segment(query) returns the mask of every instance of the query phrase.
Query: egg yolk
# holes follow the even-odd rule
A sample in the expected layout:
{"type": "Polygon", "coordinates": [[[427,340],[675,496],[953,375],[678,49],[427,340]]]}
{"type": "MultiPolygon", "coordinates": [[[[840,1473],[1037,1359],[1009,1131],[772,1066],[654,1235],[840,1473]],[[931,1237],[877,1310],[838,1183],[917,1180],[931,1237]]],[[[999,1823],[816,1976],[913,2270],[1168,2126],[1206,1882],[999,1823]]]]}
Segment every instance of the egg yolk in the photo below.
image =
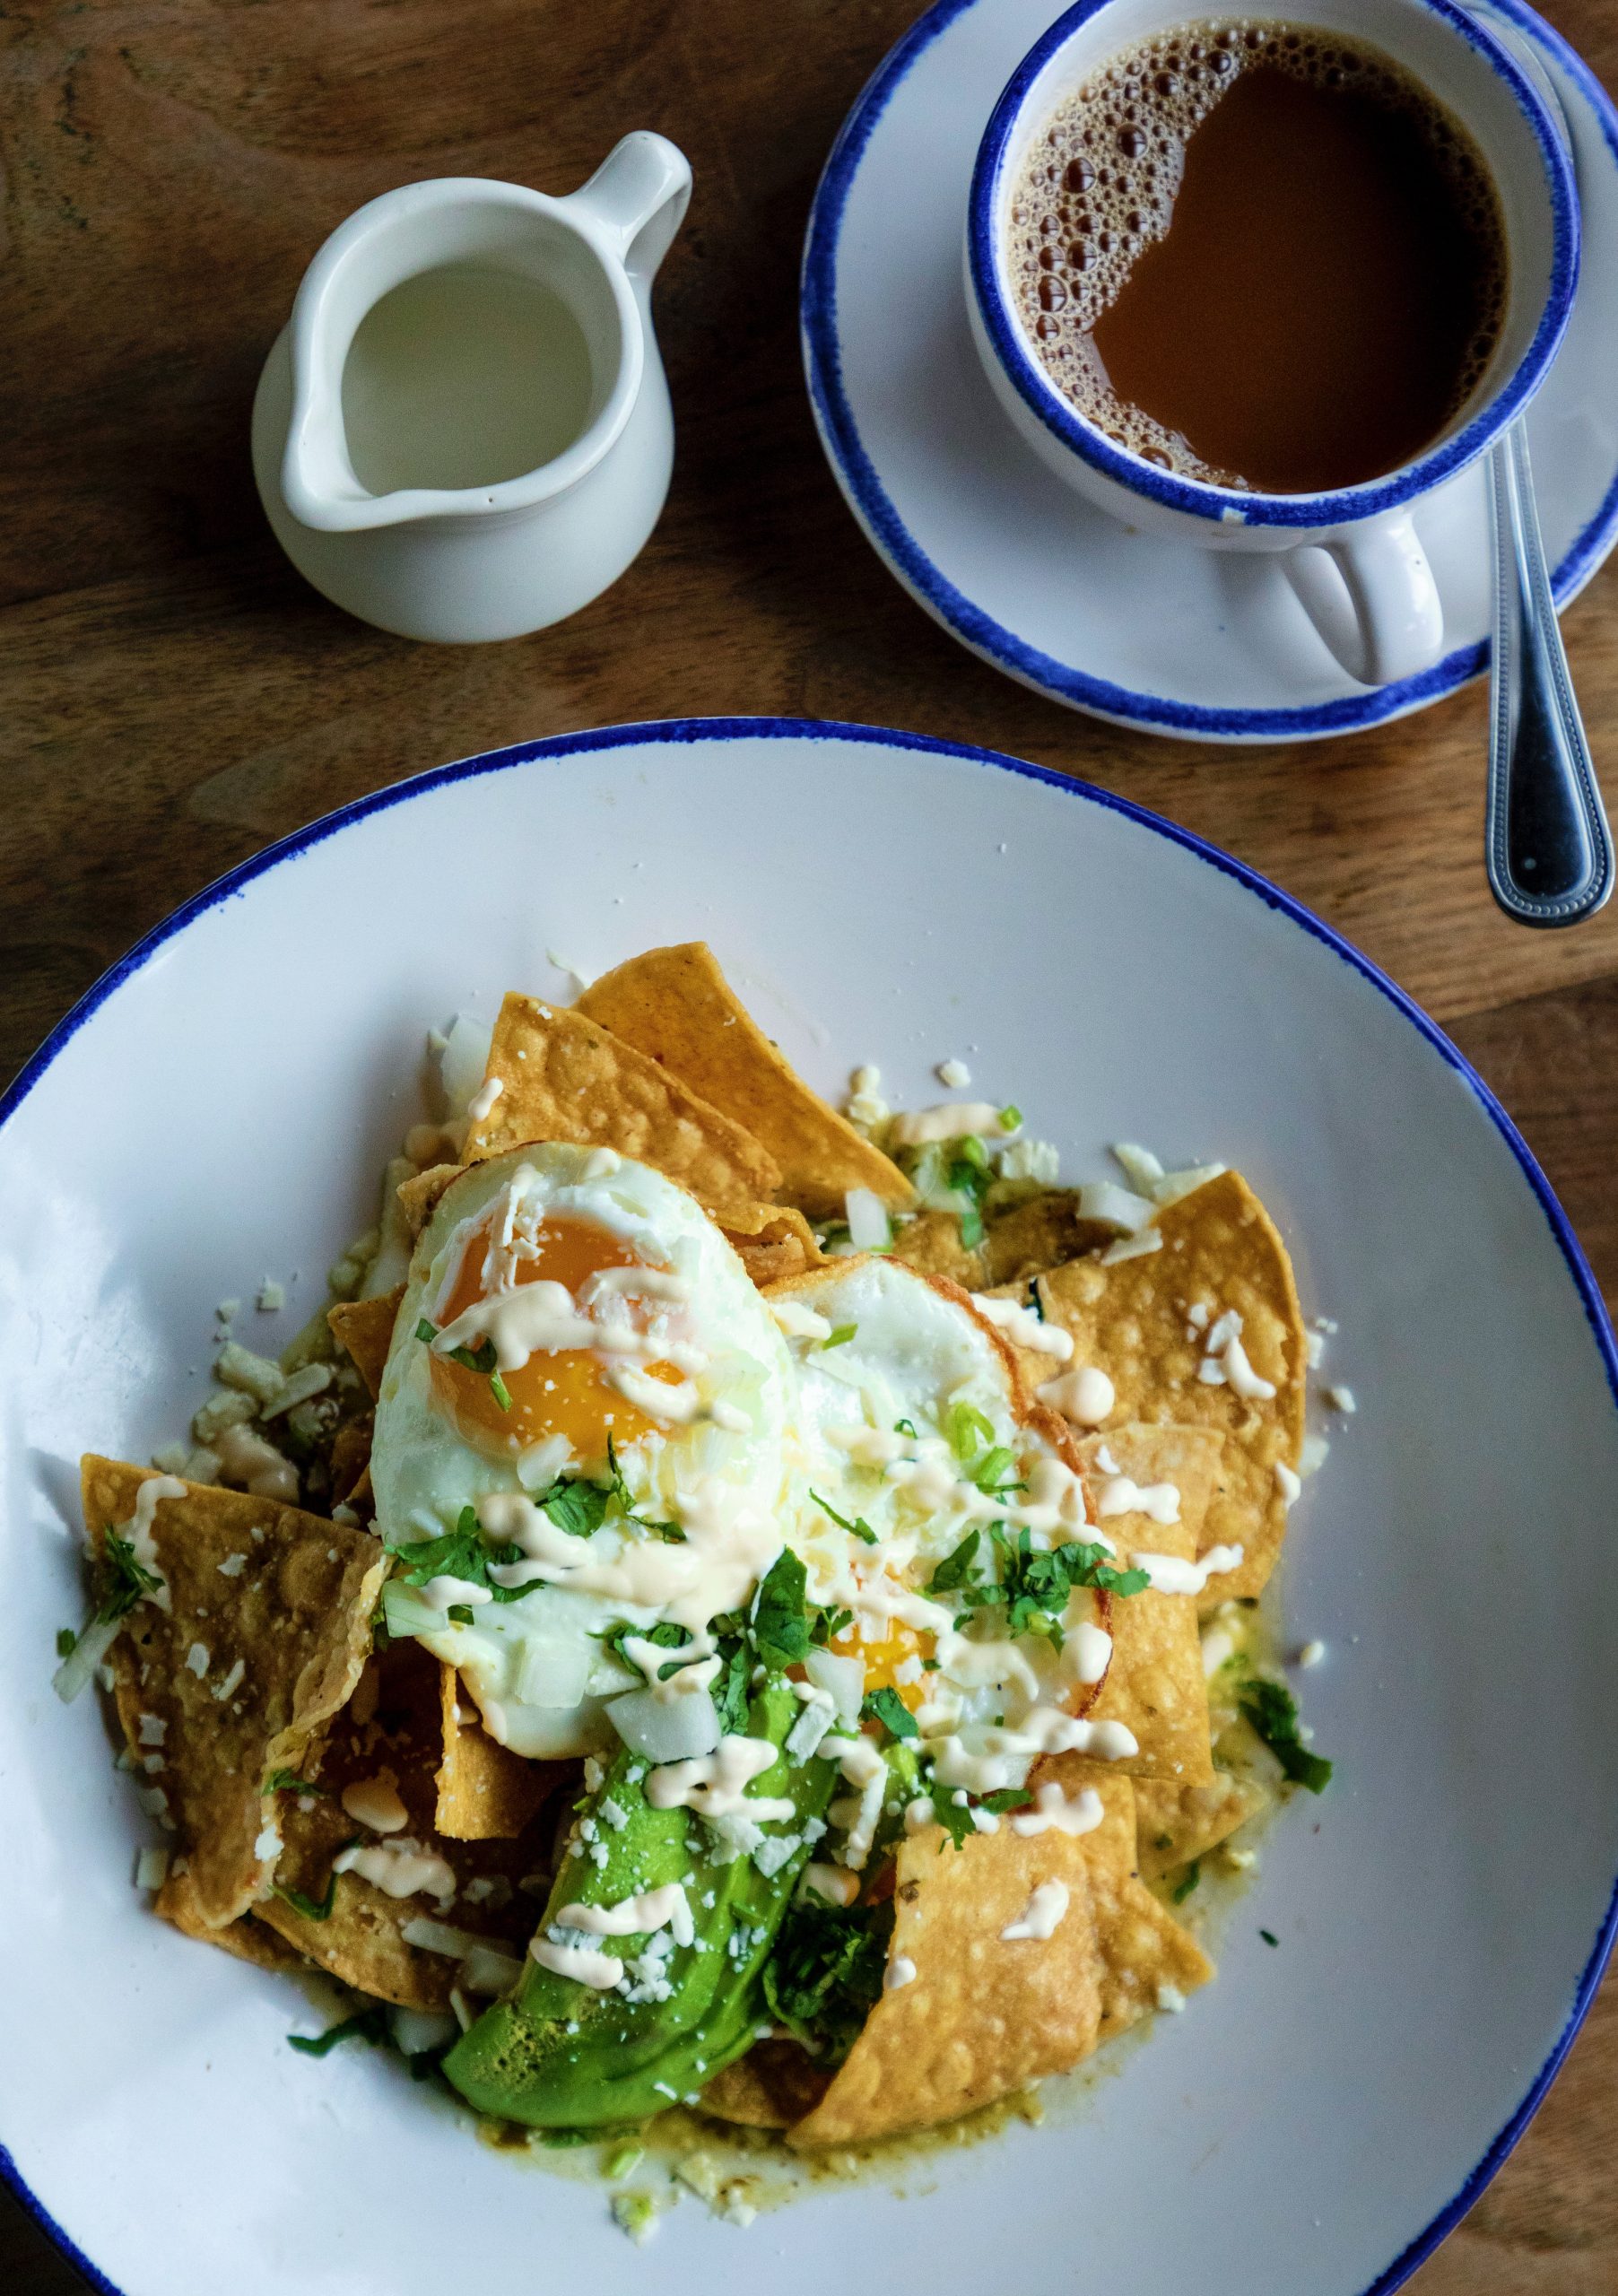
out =
{"type": "Polygon", "coordinates": [[[882,1640],[855,1645],[866,1664],[866,1693],[892,1686],[909,1710],[916,1711],[929,1695],[926,1672],[914,1681],[898,1682],[897,1669],[910,1658],[924,1659],[933,1654],[935,1639],[931,1633],[920,1632],[897,1618],[888,1622],[888,1630],[882,1640]]]}
{"type": "MultiPolygon", "coordinates": [[[[521,1368],[502,1374],[510,1408],[501,1408],[490,1377],[436,1353],[431,1358],[434,1396],[466,1440],[483,1451],[520,1452],[556,1434],[565,1437],[574,1457],[587,1466],[605,1462],[609,1434],[620,1452],[656,1429],[657,1423],[613,1388],[604,1360],[589,1349],[535,1352],[521,1368]]],[[[533,1232],[535,1256],[518,1261],[514,1278],[520,1284],[542,1279],[561,1283],[575,1297],[589,1277],[605,1269],[650,1265],[626,1243],[593,1222],[568,1215],[550,1217],[533,1232]]],[[[452,1288],[439,1311],[441,1328],[486,1297],[483,1274],[488,1231],[481,1227],[467,1239],[452,1288]]],[[[650,1378],[677,1384],[683,1376],[673,1364],[636,1358],[635,1368],[650,1378]]],[[[632,1317],[638,1308],[632,1295],[628,1303],[632,1317]]]]}

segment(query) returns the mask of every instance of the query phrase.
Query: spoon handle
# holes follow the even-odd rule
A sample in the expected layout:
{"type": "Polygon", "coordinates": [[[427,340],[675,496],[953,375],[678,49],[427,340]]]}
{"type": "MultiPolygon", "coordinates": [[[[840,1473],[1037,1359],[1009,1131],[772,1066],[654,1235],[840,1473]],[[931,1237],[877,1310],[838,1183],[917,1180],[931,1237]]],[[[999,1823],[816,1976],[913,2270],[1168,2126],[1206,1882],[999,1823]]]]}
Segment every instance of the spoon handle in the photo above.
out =
{"type": "Polygon", "coordinates": [[[1606,818],[1569,674],[1544,556],[1524,423],[1519,419],[1493,447],[1489,460],[1496,594],[1485,859],[1490,885],[1501,908],[1519,923],[1542,928],[1576,924],[1601,908],[1613,890],[1613,854],[1606,818]]]}

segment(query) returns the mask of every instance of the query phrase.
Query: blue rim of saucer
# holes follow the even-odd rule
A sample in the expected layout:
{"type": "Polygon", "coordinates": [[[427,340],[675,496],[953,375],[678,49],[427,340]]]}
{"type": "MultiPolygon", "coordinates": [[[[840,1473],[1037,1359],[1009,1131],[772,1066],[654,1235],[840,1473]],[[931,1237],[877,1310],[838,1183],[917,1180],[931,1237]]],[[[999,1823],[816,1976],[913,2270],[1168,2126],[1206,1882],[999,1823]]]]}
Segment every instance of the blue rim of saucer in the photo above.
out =
{"type": "MultiPolygon", "coordinates": [[[[1215,869],[1329,951],[1387,1000],[1466,1086],[1513,1157],[1556,1242],[1599,1353],[1614,1407],[1618,1409],[1618,1342],[1598,1286],[1566,1213],[1524,1137],[1483,1077],[1417,1004],[1368,957],[1307,907],[1242,862],[1176,823],[1100,787],[1002,752],[920,734],[842,721],[743,717],[643,721],[546,738],[473,756],[422,773],[345,804],[264,849],[182,904],[112,965],[71,1009],[0,1096],[2,1129],[77,1033],[117,989],[196,919],[238,895],[272,867],[299,857],[348,826],[447,785],[602,750],[753,739],[840,741],[911,751],[1007,772],[1051,787],[1067,798],[1117,813],[1215,869]]],[[[1546,2094],[1594,2002],[1618,1935],[1617,1878],[1559,2033],[1517,2105],[1455,2194],[1363,2292],[1363,2296],[1391,2296],[1466,2214],[1518,2144],[1546,2094]]],[[[32,2192],[0,2135],[0,2181],[100,2296],[122,2295],[32,2192]]]]}
{"type": "Polygon", "coordinates": [[[1452,435],[1393,474],[1351,487],[1292,496],[1220,488],[1165,471],[1118,447],[1076,414],[1033,358],[1007,301],[999,278],[997,213],[1010,138],[1041,73],[1074,34],[1111,0],[1075,0],[1023,57],[997,100],[979,151],[968,197],[969,271],[979,314],[1001,363],[1024,403],[1060,443],[1118,483],[1162,505],[1214,522],[1236,517],[1248,526],[1327,527],[1402,507],[1465,466],[1505,430],[1540,385],[1566,329],[1579,275],[1579,214],[1572,164],[1542,97],[1496,37],[1451,0],[1416,1],[1483,57],[1509,90],[1536,142],[1552,209],[1553,254],[1546,298],[1532,338],[1517,366],[1483,407],[1452,435]]]}
{"type": "MultiPolygon", "coordinates": [[[[1214,707],[1152,694],[1093,675],[1033,647],[974,602],[943,573],[913,536],[889,494],[859,432],[843,380],[836,277],[848,199],[866,149],[886,109],[918,60],[957,18],[987,0],[935,0],[879,65],[848,113],[830,153],[809,217],[803,265],[800,319],[808,392],[822,442],[845,497],[877,552],[918,604],[978,657],[1048,697],[1116,722],[1195,738],[1240,743],[1318,737],[1370,727],[1443,698],[1487,669],[1488,640],[1458,648],[1421,673],[1389,685],[1300,707],[1214,707]]],[[[1614,166],[1618,168],[1618,109],[1580,57],[1525,0],[1493,0],[1499,11],[1529,39],[1592,109],[1614,166]]],[[[1557,606],[1564,606],[1605,559],[1618,532],[1618,475],[1615,471],[1604,495],[1553,571],[1557,606]]]]}

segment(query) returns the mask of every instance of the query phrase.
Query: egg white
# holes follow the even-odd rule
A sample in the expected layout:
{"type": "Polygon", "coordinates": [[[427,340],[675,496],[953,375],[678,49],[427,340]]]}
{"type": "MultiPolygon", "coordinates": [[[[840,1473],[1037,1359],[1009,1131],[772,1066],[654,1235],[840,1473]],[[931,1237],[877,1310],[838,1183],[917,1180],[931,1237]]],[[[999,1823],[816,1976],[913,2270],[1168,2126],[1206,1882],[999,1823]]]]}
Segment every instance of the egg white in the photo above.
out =
{"type": "MultiPolygon", "coordinates": [[[[534,1216],[568,1215],[595,1223],[682,1281],[682,1334],[702,1361],[695,1378],[705,1410],[719,1404],[726,1421],[665,1425],[618,1448],[618,1464],[639,1514],[678,1523],[692,1492],[700,1488],[706,1502],[785,1518],[792,1375],[784,1339],[732,1248],[689,1195],[652,1169],[598,1150],[553,1144],[528,1146],[471,1169],[447,1189],[417,1241],[378,1404],[371,1466],[378,1530],[391,1546],[435,1536],[456,1528],[463,1510],[495,1492],[535,1492],[561,1472],[600,1474],[601,1462],[557,1456],[493,1456],[466,1441],[435,1398],[429,1348],[414,1335],[454,1277],[468,1233],[508,1191],[534,1216]]],[[[539,1584],[516,1601],[479,1606],[471,1622],[420,1637],[439,1658],[457,1666],[495,1735],[526,1755],[562,1757],[611,1742],[604,1700],[636,1683],[600,1639],[619,1622],[647,1629],[658,1612],[561,1587],[539,1584]]],[[[623,1535],[607,1526],[582,1544],[612,1555],[623,1535]]]]}

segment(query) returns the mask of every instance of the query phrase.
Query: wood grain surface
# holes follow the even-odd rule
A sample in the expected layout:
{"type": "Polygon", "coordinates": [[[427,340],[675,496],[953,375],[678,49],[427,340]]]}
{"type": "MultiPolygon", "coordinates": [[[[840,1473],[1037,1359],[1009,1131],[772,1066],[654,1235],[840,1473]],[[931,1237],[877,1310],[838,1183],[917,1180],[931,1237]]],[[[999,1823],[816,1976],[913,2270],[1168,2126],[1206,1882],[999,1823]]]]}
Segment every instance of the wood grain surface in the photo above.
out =
{"type": "MultiPolygon", "coordinates": [[[[639,718],[756,711],[857,718],[995,745],[1125,793],[1240,855],[1345,931],[1442,1021],[1501,1094],[1561,1192],[1611,1300],[1618,1290],[1618,906],[1572,934],[1525,934],[1493,909],[1481,867],[1484,695],[1474,689],[1390,728],[1318,745],[1230,753],[1127,734],[1068,714],[977,664],[903,596],[856,530],[816,447],[800,377],[796,275],[807,205],[831,136],[868,74],[915,11],[901,0],[0,0],[0,1075],[10,1074],[104,968],[185,896],[270,840],[336,804],[443,760],[540,735],[639,718]],[[658,317],[680,433],[669,508],[643,557],[606,596],[561,628],[498,648],[418,648],[349,621],[303,586],[268,538],[247,465],[248,413],[257,370],[315,248],[362,200],[405,180],[465,172],[570,190],[630,126],[662,129],[691,155],[696,197],[658,287],[658,317]]],[[[1610,1984],[1520,2151],[1414,2285],[1424,2296],[1594,2296],[1618,2289],[1618,1991],[1610,1984]]],[[[1565,634],[1611,803],[1618,803],[1618,567],[1570,610],[1565,634]]],[[[0,2197],[0,2290],[60,2296],[81,2283],[14,2204],[0,2197]]],[[[1618,85],[1618,0],[1553,0],[1549,12],[1610,85],[1618,85]]]]}

